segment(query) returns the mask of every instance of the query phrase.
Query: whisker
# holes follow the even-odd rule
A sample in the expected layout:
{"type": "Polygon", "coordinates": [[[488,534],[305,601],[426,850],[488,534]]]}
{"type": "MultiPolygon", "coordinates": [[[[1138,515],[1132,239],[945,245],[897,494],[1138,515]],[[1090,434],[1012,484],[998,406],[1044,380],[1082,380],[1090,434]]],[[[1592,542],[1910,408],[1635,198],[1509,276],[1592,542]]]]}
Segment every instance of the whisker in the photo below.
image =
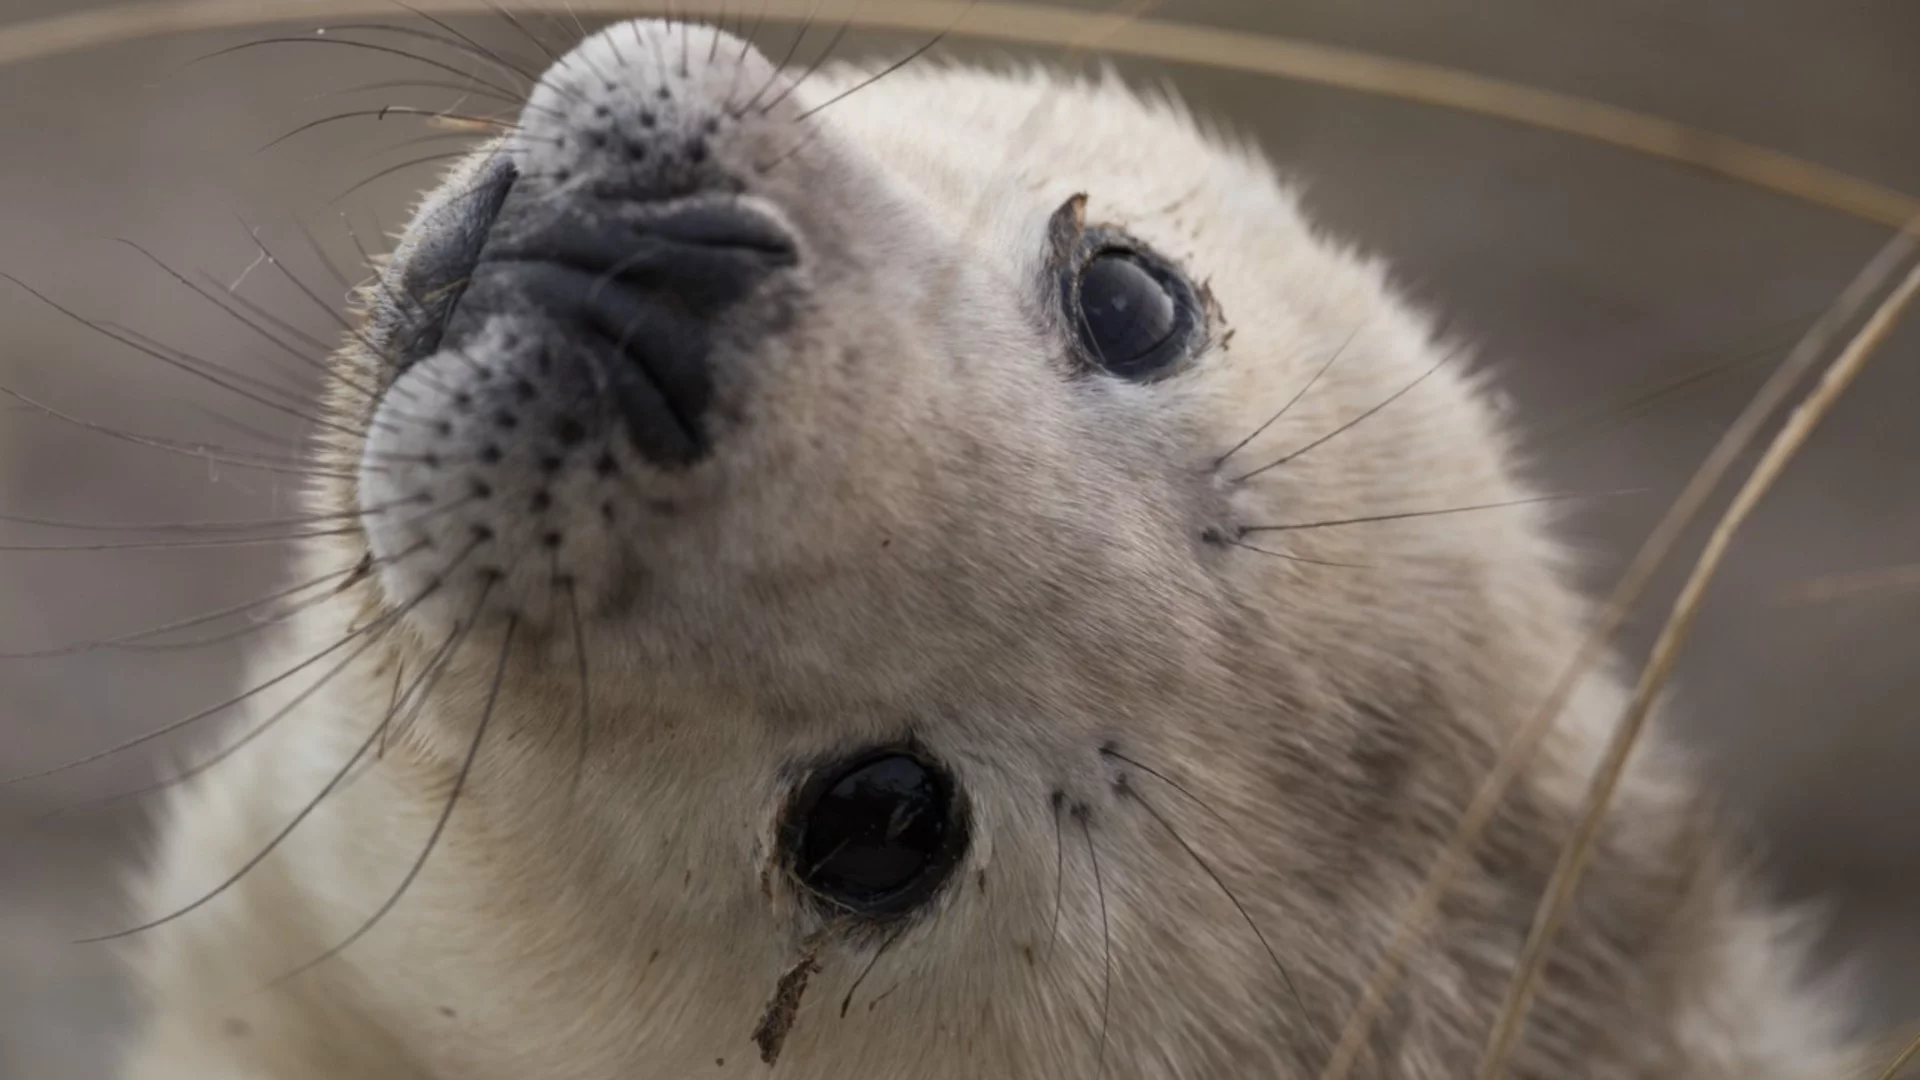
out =
{"type": "Polygon", "coordinates": [[[217,50],[190,62],[189,66],[244,51],[277,45],[329,45],[372,52],[414,61],[477,84],[494,92],[511,97],[512,91],[482,79],[470,72],[426,56],[390,46],[342,38],[315,35],[311,37],[276,36],[243,43],[217,50]]]}
{"type": "MultiPolygon", "coordinates": [[[[325,101],[359,94],[400,90],[439,90],[463,96],[490,100],[509,107],[518,107],[525,103],[523,97],[507,94],[500,94],[485,88],[442,80],[414,79],[396,79],[379,81],[323,91],[309,96],[306,101],[325,101]]],[[[473,138],[475,133],[465,132],[462,137],[473,138]]]]}
{"type": "Polygon", "coordinates": [[[1233,483],[1242,483],[1268,471],[1293,461],[1355,427],[1376,414],[1425,381],[1457,356],[1460,350],[1455,350],[1445,356],[1412,381],[1367,410],[1327,434],[1299,449],[1233,479],[1233,483]]]}
{"type": "MultiPolygon", "coordinates": [[[[371,559],[363,559],[355,564],[281,590],[267,596],[200,615],[101,640],[76,643],[65,646],[29,651],[0,652],[0,660],[57,658],[103,649],[124,648],[148,638],[202,625],[245,613],[330,582],[360,574],[370,567],[371,559]]],[[[334,590],[321,596],[333,596],[339,590],[334,590]]],[[[343,589],[353,582],[347,581],[339,587],[343,589]]]]}
{"type": "Polygon", "coordinates": [[[1103,980],[1100,1027],[1093,1080],[1098,1080],[1103,1073],[1110,1017],[1112,978],[1112,957],[1109,915],[1096,849],[1091,837],[1088,808],[1084,804],[1073,807],[1072,813],[1083,834],[1092,867],[1103,930],[1103,980]]]}
{"type": "Polygon", "coordinates": [[[978,4],[978,0],[968,0],[967,5],[951,24],[939,31],[933,38],[904,57],[872,76],[826,101],[800,114],[794,122],[804,122],[833,105],[873,85],[902,69],[939,45],[970,15],[978,4]]]}
{"type": "Polygon", "coordinates": [[[866,1],[859,0],[822,51],[798,78],[789,82],[777,95],[760,108],[760,114],[765,116],[794,93],[802,84],[815,75],[836,51],[854,24],[857,13],[866,1]]]}
{"type": "Polygon", "coordinates": [[[1356,327],[1302,388],[1275,413],[1213,462],[1213,468],[1217,471],[1229,460],[1286,415],[1288,411],[1304,397],[1345,353],[1360,330],[1356,327]]]}
{"type": "Polygon", "coordinates": [[[291,517],[220,521],[214,520],[194,522],[90,522],[16,514],[0,513],[0,522],[46,528],[99,532],[152,532],[219,533],[320,524],[373,516],[402,506],[427,504],[429,496],[421,495],[391,501],[368,509],[291,517]]]}
{"type": "Polygon", "coordinates": [[[247,537],[228,537],[194,540],[166,540],[111,542],[88,544],[0,544],[0,552],[21,553],[83,552],[216,549],[280,544],[303,540],[356,534],[361,531],[357,525],[335,529],[286,533],[269,536],[247,537]]]}
{"type": "MultiPolygon", "coordinates": [[[[357,439],[363,438],[364,433],[249,391],[221,377],[170,356],[161,350],[147,347],[132,339],[115,333],[103,325],[59,304],[13,275],[0,270],[0,277],[33,296],[44,304],[82,326],[102,336],[262,406],[357,439]]],[[[230,375],[237,375],[215,365],[215,369],[230,375]]]]}
{"type": "MultiPolygon", "coordinates": [[[[258,337],[329,378],[337,380],[370,400],[377,400],[376,392],[336,372],[323,360],[315,359],[292,344],[271,333],[262,325],[249,318],[208,289],[194,282],[136,241],[120,237],[116,242],[135,251],[171,278],[238,322],[258,337]]],[[[332,350],[316,341],[314,347],[324,354],[332,350]]]]}
{"type": "Polygon", "coordinates": [[[1065,791],[1055,790],[1050,797],[1056,843],[1056,880],[1055,901],[1048,942],[1043,958],[1043,965],[1049,965],[1057,940],[1062,907],[1064,880],[1064,846],[1062,822],[1062,813],[1066,799],[1065,791]]]}
{"type": "Polygon", "coordinates": [[[489,127],[499,130],[520,131],[520,125],[492,118],[398,105],[388,105],[375,109],[351,110],[334,114],[304,123],[258,148],[255,153],[263,153],[305,133],[330,125],[357,119],[385,120],[389,117],[427,118],[447,119],[489,127]]]}
{"type": "MultiPolygon", "coordinates": [[[[390,711],[313,799],[307,802],[277,834],[227,878],[205,894],[182,907],[138,925],[111,933],[77,939],[74,944],[92,944],[125,938],[172,922],[215,900],[268,858],[347,778],[357,764],[384,736],[395,715],[390,711]]],[[[322,688],[327,680],[346,668],[347,661],[330,670],[327,676],[303,693],[301,700],[322,688]]],[[[380,642],[377,636],[364,644],[349,660],[355,659],[380,642]]],[[[248,735],[249,740],[266,729],[264,725],[248,735]]],[[[292,710],[290,706],[272,718],[277,720],[292,710]]]]}
{"type": "Polygon", "coordinates": [[[376,566],[393,565],[402,559],[431,546],[423,540],[389,558],[381,560],[364,559],[355,569],[358,573],[332,590],[299,600],[278,611],[255,618],[238,628],[183,641],[154,643],[135,642],[110,646],[118,651],[138,653],[160,653],[192,651],[230,642],[265,632],[329,601],[360,581],[376,566]]]}
{"type": "Polygon", "coordinates": [[[461,160],[471,157],[474,152],[470,147],[456,151],[439,153],[413,158],[385,168],[341,191],[329,200],[331,204],[336,204],[386,178],[413,168],[440,162],[461,160]]]}
{"type": "Polygon", "coordinates": [[[537,36],[524,26],[508,9],[492,0],[483,0],[486,6],[525,38],[545,56],[549,65],[560,63],[561,56],[556,53],[537,36]]]}
{"type": "Polygon", "coordinates": [[[407,608],[398,612],[390,612],[361,627],[347,631],[339,640],[277,675],[215,705],[104,749],[58,765],[0,780],[0,788],[65,773],[166,736],[245,702],[307,669],[362,637],[392,625],[407,608]]]}
{"type": "Polygon", "coordinates": [[[1648,408],[1696,386],[1753,364],[1792,344],[1798,335],[1794,328],[1818,316],[1816,312],[1798,321],[1777,324],[1770,329],[1765,345],[1738,355],[1731,359],[1705,365],[1617,404],[1540,429],[1529,441],[1533,445],[1545,448],[1582,440],[1602,433],[1648,408]]]}
{"type": "Polygon", "coordinates": [[[779,63],[751,99],[743,104],[736,113],[730,106],[727,111],[736,121],[758,105],[769,89],[776,85],[791,63],[805,39],[811,31],[818,16],[822,0],[815,0],[779,63]]]}
{"type": "Polygon", "coordinates": [[[1304,530],[1368,523],[1404,520],[1449,515],[1577,499],[1641,493],[1641,488],[1620,491],[1594,494],[1574,493],[1555,494],[1450,508],[1364,516],[1304,523],[1288,524],[1239,526],[1240,535],[1259,533],[1304,530]]]}
{"type": "MultiPolygon", "coordinates": [[[[296,218],[295,225],[301,233],[311,254],[337,285],[343,294],[350,293],[355,287],[326,251],[313,231],[305,222],[296,218]]],[[[324,311],[346,326],[346,319],[314,295],[313,301],[324,311]]],[[[300,279],[284,270],[295,282],[300,279]]],[[[242,218],[242,225],[252,232],[242,218]]]]}
{"type": "MultiPolygon", "coordinates": [[[[242,370],[223,366],[217,362],[166,343],[143,332],[112,320],[102,319],[96,323],[101,330],[142,348],[163,353],[181,364],[196,370],[214,373],[239,385],[247,386],[264,395],[277,395],[292,407],[303,407],[318,391],[315,385],[302,381],[290,386],[269,378],[254,375],[242,370]]],[[[301,380],[305,378],[301,373],[276,368],[275,372],[292,380],[301,380]]]]}
{"type": "MultiPolygon", "coordinates": [[[[331,354],[339,345],[325,341],[272,312],[262,305],[234,290],[205,269],[196,271],[202,287],[223,292],[227,299],[256,319],[288,337],[301,346],[323,356],[331,354]]],[[[330,368],[324,368],[331,379],[335,375],[330,368]]],[[[267,257],[264,247],[260,247],[261,257],[267,257]]],[[[253,241],[258,247],[259,243],[257,236],[253,241]]]]}
{"type": "MultiPolygon", "coordinates": [[[[391,0],[398,6],[438,28],[458,41],[461,49],[483,59],[531,84],[539,84],[539,75],[528,67],[514,62],[504,54],[481,43],[444,20],[403,0],[391,0]]],[[[450,47],[456,47],[453,41],[442,41],[450,47]]]]}
{"type": "MultiPolygon", "coordinates": [[[[242,219],[237,219],[259,249],[260,253],[276,271],[317,309],[360,344],[370,356],[379,356],[384,352],[345,315],[326,302],[296,274],[287,267],[258,236],[257,232],[242,219]]],[[[302,222],[299,227],[315,255],[331,270],[332,266],[312,233],[302,222]]],[[[344,289],[352,289],[341,274],[334,273],[344,289]]],[[[369,396],[377,401],[378,393],[369,396]]],[[[345,378],[334,372],[335,377],[345,378]]]]}
{"type": "MultiPolygon", "coordinates": [[[[187,782],[229,759],[275,726],[329,680],[376,643],[372,639],[334,668],[317,683],[286,705],[204,760],[174,775],[138,788],[60,808],[41,816],[40,821],[104,806],[139,799],[187,782]]],[[[433,672],[447,649],[444,643],[430,658],[420,675],[404,694],[400,692],[402,664],[396,662],[395,690],[380,731],[377,756],[383,756],[393,727],[391,722],[421,683],[433,672]]]]}
{"type": "Polygon", "coordinates": [[[1377,569],[1374,565],[1350,563],[1310,558],[1247,543],[1243,540],[1229,535],[1219,529],[1209,529],[1202,536],[1209,543],[1217,543],[1294,563],[1341,568],[1362,569],[1377,569]]]}
{"type": "MultiPolygon", "coordinates": [[[[33,410],[58,421],[124,442],[177,455],[240,468],[322,478],[351,479],[357,475],[352,471],[331,470],[313,467],[259,452],[244,451],[202,443],[189,443],[125,431],[82,419],[49,406],[8,387],[0,386],[0,393],[12,398],[33,410]]],[[[367,464],[362,467],[371,471],[386,471],[383,465],[367,464]]]]}
{"type": "MultiPolygon", "coordinates": [[[[1324,1034],[1311,1020],[1311,1014],[1293,977],[1251,915],[1215,869],[1178,832],[1164,815],[1129,785],[1125,784],[1123,774],[1119,788],[1120,792],[1146,811],[1208,876],[1232,905],[1263,947],[1294,1000],[1303,1020],[1325,1053],[1332,1049],[1324,1034]]],[[[1190,799],[1194,796],[1177,785],[1173,785],[1190,799]]],[[[1157,773],[1149,770],[1149,774],[1171,784],[1157,773]]],[[[1109,754],[1118,759],[1119,754],[1109,754]]]]}
{"type": "MultiPolygon", "coordinates": [[[[509,616],[491,687],[472,741],[444,806],[419,856],[414,862],[397,888],[371,917],[344,940],[321,955],[275,980],[270,986],[281,985],[342,953],[367,933],[396,906],[422,870],[437,844],[466,785],[492,719],[506,670],[510,647],[518,624],[518,616],[509,616]]],[[[484,588],[479,601],[484,602],[487,592],[484,588]]],[[[480,607],[477,603],[473,617],[477,619],[480,607]]]]}

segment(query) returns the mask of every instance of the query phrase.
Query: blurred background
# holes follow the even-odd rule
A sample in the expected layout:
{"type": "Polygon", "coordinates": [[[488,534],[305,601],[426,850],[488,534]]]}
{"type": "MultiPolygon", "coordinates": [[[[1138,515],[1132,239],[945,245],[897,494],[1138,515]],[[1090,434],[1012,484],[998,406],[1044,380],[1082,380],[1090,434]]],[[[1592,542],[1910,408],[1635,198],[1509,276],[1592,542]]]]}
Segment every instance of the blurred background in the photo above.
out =
{"type": "MultiPolygon", "coordinates": [[[[1788,346],[1886,239],[1884,229],[1617,151],[1469,116],[1257,77],[1123,62],[1128,75],[1170,81],[1204,113],[1257,136],[1304,187],[1310,210],[1334,231],[1394,261],[1402,285],[1476,339],[1521,406],[1549,487],[1646,492],[1582,503],[1569,516],[1596,590],[1608,586],[1673,494],[1788,346]],[[1648,393],[1706,371],[1712,374],[1630,409],[1648,393]]],[[[494,103],[393,81],[458,82],[456,75],[367,50],[293,45],[256,48],[196,62],[216,50],[329,23],[326,2],[306,0],[304,23],[129,43],[0,69],[0,268],[124,338],[149,339],[290,388],[311,386],[313,372],[172,277],[237,295],[314,338],[330,338],[345,285],[402,220],[408,201],[460,145],[416,118],[360,116],[261,149],[309,120],[396,104],[496,113],[494,103]],[[260,255],[268,246],[318,303],[260,255]]],[[[1920,673],[1920,424],[1920,326],[1889,344],[1748,527],[1713,593],[1680,668],[1681,723],[1762,843],[1778,889],[1832,906],[1831,957],[1858,966],[1862,1022],[1884,1030],[1920,1021],[1920,673]],[[1796,592],[1839,575],[1845,588],[1820,600],[1796,592]]],[[[1920,5],[1908,0],[1621,0],[1583,4],[1501,0],[1178,0],[1157,14],[1439,63],[1638,109],[1793,153],[1909,193],[1919,193],[1920,5]]],[[[146,835],[138,802],[44,814],[149,782],[175,763],[165,742],[0,792],[0,1078],[102,1077],[125,1006],[107,953],[69,941],[120,925],[115,883],[146,835]]],[[[104,337],[0,280],[0,385],[90,422],[159,437],[285,452],[301,425],[283,412],[242,406],[162,361],[104,337]]],[[[106,523],[267,518],[289,514],[290,478],[188,460],[80,428],[0,400],[0,513],[106,523]]],[[[287,583],[273,547],[0,553],[0,652],[100,639],[254,599],[287,583]]],[[[192,649],[0,660],[0,773],[12,775],[78,756],[232,696],[238,641],[192,649]]],[[[97,543],[145,537],[0,524],[0,543],[97,543]]],[[[0,0],[0,23],[77,11],[93,0],[0,0]]],[[[1642,657],[1678,577],[1670,577],[1627,635],[1631,658],[1642,657]]],[[[853,34],[843,51],[884,62],[918,43],[907,36],[853,34]]],[[[488,44],[538,57],[500,18],[457,21],[488,44]]],[[[572,21],[528,16],[527,25],[561,51],[580,33],[572,21]]],[[[784,51],[794,29],[767,22],[762,46],[784,51]]],[[[423,40],[360,33],[356,39],[431,51],[423,40]]],[[[955,39],[948,55],[1008,55],[955,39]]],[[[380,22],[429,29],[397,7],[380,22]]],[[[479,71],[443,49],[440,62],[479,71]]]]}

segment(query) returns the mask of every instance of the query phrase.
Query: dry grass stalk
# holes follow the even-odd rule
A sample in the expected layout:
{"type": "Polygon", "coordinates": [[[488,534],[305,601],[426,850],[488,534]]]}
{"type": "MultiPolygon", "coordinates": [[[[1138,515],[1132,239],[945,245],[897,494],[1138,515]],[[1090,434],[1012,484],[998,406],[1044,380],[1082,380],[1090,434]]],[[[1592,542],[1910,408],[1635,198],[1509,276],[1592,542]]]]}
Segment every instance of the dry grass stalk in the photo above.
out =
{"type": "MultiPolygon", "coordinates": [[[[862,28],[927,33],[953,29],[969,37],[1044,47],[1069,47],[1096,40],[1107,53],[1283,78],[1466,112],[1581,137],[1680,164],[1892,227],[1920,218],[1920,200],[1790,155],[1637,112],[1451,69],[1283,37],[1213,29],[1164,20],[1114,18],[1112,13],[1074,11],[1029,3],[939,0],[764,0],[765,19],[849,20],[862,28]]],[[[279,0],[151,0],[141,3],[61,15],[0,29],[0,66],[144,38],[305,20],[380,17],[396,12],[390,0],[279,0]]],[[[600,16],[672,13],[679,16],[715,15],[738,7],[738,0],[518,0],[517,9],[600,16]]],[[[413,6],[432,13],[485,12],[489,0],[420,0],[413,6]]]]}
{"type": "Polygon", "coordinates": [[[1908,1042],[1902,1051],[1879,1076],[1877,1080],[1896,1080],[1902,1073],[1906,1066],[1920,1056],[1920,1034],[1916,1034],[1908,1042]]]}
{"type": "Polygon", "coordinates": [[[1637,553],[1599,613],[1596,624],[1541,708],[1515,733],[1465,811],[1419,893],[1409,906],[1349,1017],[1319,1080],[1346,1080],[1357,1063],[1368,1036],[1415,947],[1424,936],[1469,851],[1490,822],[1506,794],[1565,707],[1579,681],[1608,649],[1630,611],[1638,604],[1668,556],[1742,453],[1753,443],[1762,427],[1874,294],[1883,288],[1914,249],[1920,226],[1918,217],[1907,230],[1895,236],[1849,285],[1763,385],[1718,442],[1637,553]]]}
{"type": "Polygon", "coordinates": [[[1715,526],[1673,606],[1590,789],[1573,842],[1565,847],[1536,914],[1501,1016],[1492,1032],[1480,1080],[1497,1080],[1516,1042],[1548,949],[1587,864],[1602,822],[1658,695],[1667,682],[1704,599],[1733,538],[1788,465],[1893,330],[1920,291],[1920,266],[1916,266],[1871,316],[1787,420],[1715,526]]]}

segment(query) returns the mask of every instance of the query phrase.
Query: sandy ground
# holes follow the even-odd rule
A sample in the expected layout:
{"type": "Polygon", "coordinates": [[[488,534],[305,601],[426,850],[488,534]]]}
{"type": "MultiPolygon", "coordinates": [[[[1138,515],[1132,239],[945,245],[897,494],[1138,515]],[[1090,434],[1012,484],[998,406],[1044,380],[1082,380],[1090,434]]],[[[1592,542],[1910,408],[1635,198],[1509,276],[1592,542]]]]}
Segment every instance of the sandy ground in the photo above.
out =
{"type": "MultiPolygon", "coordinates": [[[[1542,469],[1567,490],[1647,489],[1645,496],[1585,503],[1569,522],[1603,585],[1796,332],[1883,241],[1879,229],[1580,142],[1420,108],[1253,78],[1166,70],[1202,109],[1256,133],[1308,186],[1309,204],[1337,230],[1398,261],[1404,283],[1479,339],[1543,436],[1542,469]],[[1701,364],[1751,354],[1755,362],[1597,429],[1579,423],[1701,364]]],[[[1810,577],[1920,561],[1920,430],[1908,416],[1920,390],[1920,331],[1899,335],[1751,525],[1701,622],[1681,674],[1687,730],[1770,846],[1782,889],[1836,905],[1835,954],[1863,963],[1862,1015],[1880,1026],[1920,1019],[1920,786],[1911,781],[1920,748],[1913,642],[1920,639],[1920,591],[1878,591],[1840,604],[1785,606],[1781,590],[1810,577]]],[[[248,34],[124,46],[0,73],[0,266],[85,312],[258,372],[276,357],[117,239],[133,238],[179,269],[208,273],[317,334],[329,321],[257,260],[250,225],[331,300],[341,292],[300,238],[304,221],[335,261],[356,259],[349,228],[371,247],[429,171],[407,170],[334,203],[358,179],[447,145],[402,146],[421,129],[403,120],[343,122],[260,154],[256,149],[301,122],[339,110],[429,99],[404,90],[321,96],[411,74],[405,64],[317,49],[245,53],[190,67],[186,62],[248,34]]],[[[1904,0],[1620,0],[1584,5],[1508,0],[1294,0],[1286,4],[1180,0],[1181,18],[1276,31],[1474,69],[1655,112],[1800,154],[1917,193],[1920,6],[1904,0]]],[[[149,780],[164,758],[145,752],[0,793],[0,1078],[101,1077],[125,1009],[106,953],[66,942],[116,925],[115,878],[141,844],[138,807],[32,823],[38,813],[149,780]]],[[[278,578],[271,551],[0,555],[0,651],[94,638],[259,596],[278,578]]],[[[0,408],[0,511],[105,521],[270,517],[286,496],[273,482],[165,457],[0,408]]],[[[0,772],[11,774],[82,753],[232,694],[231,652],[213,650],[0,662],[0,772]]],[[[97,421],[157,434],[257,445],[286,433],[272,413],[237,413],[163,365],[100,341],[10,287],[0,287],[0,382],[97,421]]],[[[0,0],[0,19],[19,19],[68,7],[56,0],[0,0]]],[[[6,526],[7,543],[53,535],[6,526]]]]}

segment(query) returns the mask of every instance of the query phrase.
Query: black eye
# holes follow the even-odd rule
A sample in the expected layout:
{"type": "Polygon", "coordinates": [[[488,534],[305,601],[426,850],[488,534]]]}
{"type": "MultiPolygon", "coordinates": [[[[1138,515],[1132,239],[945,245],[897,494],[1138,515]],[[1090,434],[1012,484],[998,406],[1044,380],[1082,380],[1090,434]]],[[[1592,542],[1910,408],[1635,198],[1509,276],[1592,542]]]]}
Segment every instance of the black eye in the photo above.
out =
{"type": "Polygon", "coordinates": [[[1073,322],[1086,359],[1100,370],[1132,381],[1147,382],[1166,375],[1187,358],[1198,323],[1198,304],[1192,291],[1177,271],[1144,251],[1109,248],[1097,251],[1081,268],[1068,289],[1068,316],[1073,322]]]}
{"type": "Polygon", "coordinates": [[[886,916],[904,913],[928,899],[950,875],[966,845],[966,829],[952,777],[916,753],[890,748],[821,769],[807,782],[789,815],[783,835],[795,877],[809,890],[836,907],[867,915],[886,916]]]}

